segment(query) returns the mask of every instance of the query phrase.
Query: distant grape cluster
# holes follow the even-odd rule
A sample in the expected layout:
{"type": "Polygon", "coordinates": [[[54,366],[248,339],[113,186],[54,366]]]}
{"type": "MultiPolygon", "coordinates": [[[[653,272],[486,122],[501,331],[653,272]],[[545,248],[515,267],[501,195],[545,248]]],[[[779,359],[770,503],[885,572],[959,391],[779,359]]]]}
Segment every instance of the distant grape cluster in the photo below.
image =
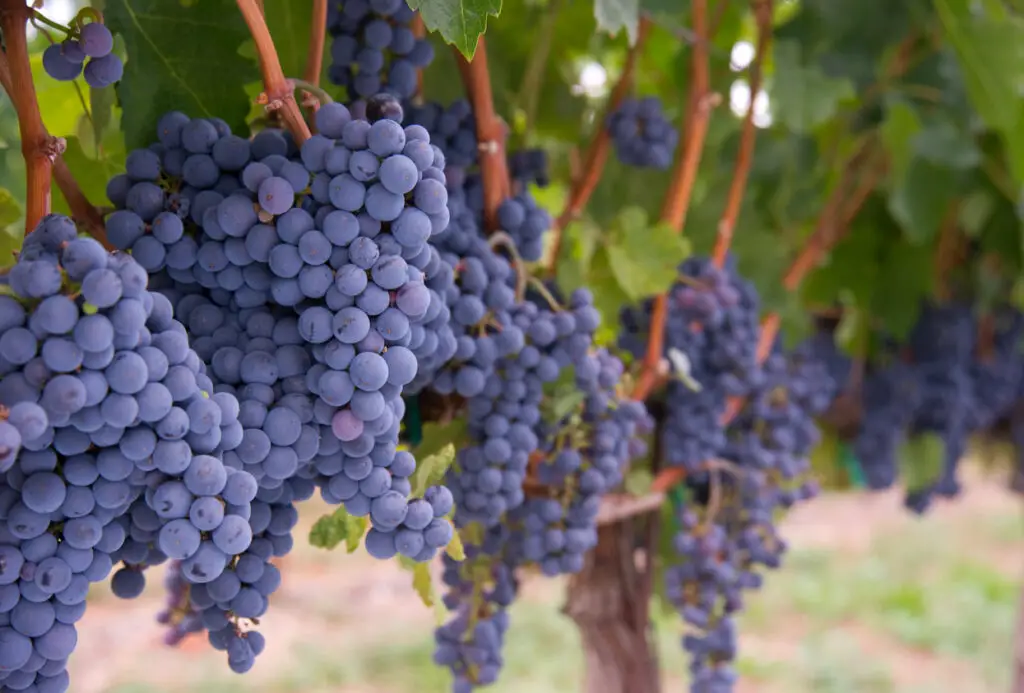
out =
{"type": "Polygon", "coordinates": [[[331,63],[327,74],[333,83],[345,88],[350,102],[366,99],[382,92],[391,94],[401,100],[409,99],[416,93],[418,81],[417,70],[428,66],[434,58],[433,46],[426,40],[415,35],[411,24],[415,14],[404,0],[346,0],[332,2],[328,9],[328,31],[331,37],[330,46],[331,63]]]}
{"type": "Polygon", "coordinates": [[[120,81],[123,75],[124,65],[120,57],[112,52],[114,46],[113,37],[109,29],[102,22],[93,21],[81,24],[77,31],[72,31],[64,41],[50,45],[43,53],[42,62],[45,72],[51,77],[59,81],[72,81],[81,74],[91,88],[103,88],[120,81]]]}
{"type": "Polygon", "coordinates": [[[671,165],[678,142],[678,132],[665,117],[660,99],[653,97],[646,97],[641,99],[626,98],[608,115],[606,126],[611,136],[617,156],[622,163],[635,167],[665,170],[671,165]]]}

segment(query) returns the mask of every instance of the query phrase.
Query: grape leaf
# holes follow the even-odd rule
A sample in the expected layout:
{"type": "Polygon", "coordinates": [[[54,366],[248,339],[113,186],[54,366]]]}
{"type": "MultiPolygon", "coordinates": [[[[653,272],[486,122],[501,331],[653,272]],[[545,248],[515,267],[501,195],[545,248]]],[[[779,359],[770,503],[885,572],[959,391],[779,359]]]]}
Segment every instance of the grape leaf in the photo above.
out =
{"type": "Polygon", "coordinates": [[[562,370],[557,380],[545,385],[544,390],[545,395],[542,406],[544,420],[553,423],[561,422],[581,405],[586,398],[586,394],[576,385],[575,370],[572,366],[562,370]]]}
{"type": "Polygon", "coordinates": [[[918,156],[912,159],[901,181],[897,182],[889,200],[889,208],[893,216],[899,221],[907,238],[915,243],[926,243],[936,237],[947,210],[946,204],[937,204],[937,200],[945,200],[954,193],[956,183],[952,171],[938,166],[918,156]]]}
{"type": "Polygon", "coordinates": [[[438,454],[451,444],[457,448],[467,440],[467,422],[461,417],[447,423],[431,422],[425,422],[422,427],[420,442],[413,451],[413,455],[419,460],[438,454]]]}
{"type": "Polygon", "coordinates": [[[625,29],[631,46],[636,42],[639,22],[640,0],[594,0],[594,14],[599,29],[606,31],[613,36],[617,35],[620,29],[625,29]]]}
{"type": "Polygon", "coordinates": [[[928,433],[910,437],[901,445],[898,456],[900,475],[909,491],[922,490],[935,483],[941,477],[944,461],[945,445],[937,434],[928,433]]]}
{"type": "Polygon", "coordinates": [[[302,78],[304,74],[312,25],[312,2],[294,2],[294,0],[263,0],[264,13],[283,71],[287,77],[302,78]]]}
{"type": "Polygon", "coordinates": [[[1021,127],[1024,122],[1024,105],[1019,96],[1021,89],[1021,76],[1024,72],[1024,21],[999,10],[996,17],[975,10],[972,3],[961,0],[934,0],[935,11],[960,61],[969,98],[986,124],[1001,134],[1007,147],[1007,156],[1011,171],[1018,182],[1024,181],[1024,131],[1021,127]]]}
{"type": "MultiPolygon", "coordinates": [[[[123,166],[114,163],[112,158],[93,159],[86,155],[81,142],[78,137],[67,137],[63,159],[88,200],[95,205],[109,204],[106,194],[106,183],[113,176],[123,171],[123,166]]],[[[53,208],[56,213],[70,214],[70,210],[59,189],[53,186],[53,208]]]]}
{"type": "Polygon", "coordinates": [[[129,148],[143,147],[154,140],[157,120],[168,111],[179,110],[193,117],[219,117],[240,134],[246,135],[245,119],[250,107],[243,86],[257,74],[255,62],[240,56],[239,49],[250,37],[235,3],[230,0],[204,0],[186,5],[178,0],[108,0],[104,17],[109,28],[124,38],[128,55],[123,79],[116,88],[124,113],[121,124],[129,148]]]}
{"type": "Polygon", "coordinates": [[[21,219],[23,213],[23,209],[21,205],[10,191],[5,188],[0,188],[0,228],[6,228],[21,219]]]}
{"type": "Polygon", "coordinates": [[[453,45],[468,59],[472,59],[480,36],[486,31],[488,17],[492,15],[496,17],[500,14],[502,7],[502,0],[408,0],[409,7],[419,11],[427,28],[439,32],[445,41],[453,45]]]}
{"type": "MultiPolygon", "coordinates": [[[[453,537],[449,544],[446,548],[445,553],[455,561],[464,561],[466,558],[465,548],[461,537],[457,531],[453,533],[453,537]]],[[[455,514],[453,510],[451,514],[455,514]]]]}
{"type": "Polygon", "coordinates": [[[890,157],[890,172],[893,180],[902,180],[905,174],[913,153],[913,137],[921,130],[921,124],[916,112],[910,104],[902,100],[894,100],[887,106],[885,118],[880,128],[881,139],[890,157]]]}
{"type": "Polygon", "coordinates": [[[623,210],[618,216],[607,240],[606,249],[611,270],[619,285],[628,297],[635,301],[663,292],[671,286],[678,273],[678,266],[690,253],[689,243],[666,225],[649,226],[646,213],[639,209],[630,207],[623,210]]]}
{"type": "Polygon", "coordinates": [[[841,101],[854,97],[853,85],[846,79],[838,79],[828,76],[817,66],[805,65],[802,60],[800,46],[794,41],[777,41],[774,50],[774,80],[772,84],[771,101],[774,107],[773,118],[798,133],[809,132],[835,115],[841,101]]]}
{"type": "Polygon", "coordinates": [[[411,488],[411,496],[415,498],[422,498],[426,489],[440,482],[455,459],[456,449],[453,443],[449,443],[438,452],[425,457],[418,458],[416,468],[410,480],[411,488]]]}
{"type": "Polygon", "coordinates": [[[351,515],[342,507],[329,514],[321,516],[310,530],[309,541],[311,545],[321,548],[332,550],[345,541],[347,553],[353,553],[358,547],[361,539],[366,531],[367,521],[366,517],[355,517],[351,515]]]}

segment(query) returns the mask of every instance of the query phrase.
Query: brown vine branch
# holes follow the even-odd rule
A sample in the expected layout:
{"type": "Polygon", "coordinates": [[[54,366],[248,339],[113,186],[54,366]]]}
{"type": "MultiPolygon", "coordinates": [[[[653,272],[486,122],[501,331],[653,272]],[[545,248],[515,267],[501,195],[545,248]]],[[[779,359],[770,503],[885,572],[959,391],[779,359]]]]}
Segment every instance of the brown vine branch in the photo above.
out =
{"type": "MultiPolygon", "coordinates": [[[[425,38],[427,34],[425,25],[421,15],[417,10],[411,24],[411,29],[415,38],[418,40],[425,38]]],[[[422,101],[424,92],[424,72],[423,68],[417,68],[417,84],[416,91],[413,97],[414,102],[418,104],[422,101]]]]}
{"type": "Polygon", "coordinates": [[[735,170],[728,193],[725,209],[718,226],[716,241],[711,259],[718,268],[722,268],[731,245],[737,220],[739,215],[753,158],[757,129],[754,122],[756,98],[761,89],[763,77],[763,65],[772,37],[773,13],[773,0],[755,0],[754,12],[757,24],[757,36],[755,54],[751,67],[749,86],[749,102],[743,121],[735,170]]]}
{"type": "Polygon", "coordinates": [[[608,157],[611,145],[610,135],[605,124],[608,117],[622,102],[631,88],[638,58],[642,51],[653,24],[649,18],[641,17],[636,43],[629,51],[621,74],[611,93],[605,110],[599,117],[596,131],[590,143],[578,176],[574,177],[573,183],[564,209],[555,221],[551,230],[551,246],[548,273],[553,274],[556,268],[565,229],[569,224],[580,216],[599,183],[608,157]]]}
{"type": "Polygon", "coordinates": [[[487,231],[494,231],[498,229],[497,209],[510,193],[510,184],[505,151],[505,142],[507,131],[505,125],[495,112],[488,63],[485,38],[480,36],[474,57],[470,62],[455,48],[455,54],[464,86],[475,116],[484,202],[484,218],[487,231]]]}
{"type": "MultiPolygon", "coordinates": [[[[677,234],[682,233],[699,167],[711,113],[721,97],[710,90],[709,39],[707,17],[707,0],[693,0],[692,11],[694,30],[701,40],[694,44],[692,60],[692,83],[686,117],[681,127],[680,140],[684,149],[674,168],[661,212],[661,220],[677,234]]],[[[636,401],[645,399],[661,379],[661,366],[664,343],[664,331],[667,318],[667,293],[661,293],[654,302],[648,346],[633,397],[636,401]]]]}
{"type": "MultiPolygon", "coordinates": [[[[98,240],[109,250],[114,249],[107,239],[102,215],[87,199],[60,154],[63,149],[63,140],[47,135],[47,151],[55,151],[56,155],[52,162],[52,178],[56,182],[71,210],[72,219],[82,228],[94,238],[98,240]]],[[[14,102],[14,84],[6,54],[0,51],[0,85],[14,102]]],[[[35,226],[27,228],[29,232],[35,226]]]]}
{"type": "MultiPolygon", "coordinates": [[[[318,86],[323,68],[323,57],[327,32],[328,0],[313,0],[309,44],[306,63],[303,75],[303,80],[313,86],[318,86]]],[[[311,99],[309,103],[309,114],[314,114],[321,104],[319,100],[311,99]]]]}
{"type": "Polygon", "coordinates": [[[279,111],[284,124],[294,137],[296,144],[300,145],[310,138],[311,133],[294,96],[294,88],[283,72],[279,58],[258,0],[237,0],[238,7],[251,33],[259,60],[264,88],[264,92],[260,97],[258,102],[265,106],[268,111],[279,111]]]}
{"type": "Polygon", "coordinates": [[[33,15],[32,9],[22,0],[3,0],[0,4],[0,32],[4,38],[3,67],[5,88],[16,111],[23,155],[26,165],[27,176],[25,216],[26,234],[30,233],[44,216],[49,213],[51,200],[51,172],[53,161],[59,152],[54,139],[48,134],[42,121],[32,76],[27,42],[26,25],[33,15]]]}

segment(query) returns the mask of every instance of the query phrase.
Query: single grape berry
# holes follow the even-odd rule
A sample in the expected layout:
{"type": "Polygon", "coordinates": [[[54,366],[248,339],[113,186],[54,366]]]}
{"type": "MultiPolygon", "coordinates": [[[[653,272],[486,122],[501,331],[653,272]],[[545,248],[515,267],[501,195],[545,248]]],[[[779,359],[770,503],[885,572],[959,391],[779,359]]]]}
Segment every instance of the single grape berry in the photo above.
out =
{"type": "Polygon", "coordinates": [[[86,56],[94,58],[101,58],[110,54],[113,48],[113,36],[107,27],[100,23],[93,22],[83,26],[80,32],[80,40],[81,47],[86,56]]]}
{"type": "Polygon", "coordinates": [[[53,44],[44,51],[42,61],[45,72],[54,79],[60,81],[72,81],[78,77],[82,70],[82,66],[81,62],[74,62],[68,59],[62,51],[61,45],[57,44],[53,44]]]}
{"type": "Polygon", "coordinates": [[[386,119],[392,120],[401,123],[404,117],[404,112],[400,102],[394,95],[386,93],[381,93],[370,97],[366,103],[366,117],[371,123],[386,119]]]}

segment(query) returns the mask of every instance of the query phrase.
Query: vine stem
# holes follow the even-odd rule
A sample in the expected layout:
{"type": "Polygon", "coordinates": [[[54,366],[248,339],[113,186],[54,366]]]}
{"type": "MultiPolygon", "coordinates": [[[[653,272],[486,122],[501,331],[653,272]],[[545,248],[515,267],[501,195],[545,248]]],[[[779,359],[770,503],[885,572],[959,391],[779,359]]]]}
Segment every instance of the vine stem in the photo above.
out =
{"type": "Polygon", "coordinates": [[[501,203],[510,193],[510,184],[505,151],[506,127],[495,112],[489,72],[485,38],[481,35],[472,60],[467,60],[458,50],[454,49],[461,77],[475,117],[484,202],[484,218],[486,228],[490,233],[498,229],[497,210],[501,203]]]}
{"type": "Polygon", "coordinates": [[[301,146],[312,135],[309,128],[294,97],[293,87],[285,76],[264,16],[257,0],[237,0],[238,7],[251,33],[259,59],[264,88],[259,102],[265,105],[268,110],[281,112],[282,121],[293,136],[297,145],[301,146]]]}
{"type": "Polygon", "coordinates": [[[611,147],[611,137],[606,125],[608,115],[615,111],[625,98],[632,85],[638,59],[653,26],[652,20],[645,16],[640,19],[636,43],[629,51],[621,74],[611,93],[606,108],[597,121],[597,129],[588,147],[584,162],[571,188],[565,207],[554,223],[551,230],[551,248],[547,269],[549,276],[554,274],[561,249],[564,232],[568,225],[580,216],[600,182],[611,147]]]}
{"type": "MultiPolygon", "coordinates": [[[[694,31],[700,40],[693,44],[692,71],[692,83],[686,117],[681,127],[680,141],[685,147],[674,168],[661,213],[661,220],[677,234],[682,233],[699,167],[712,110],[720,101],[720,96],[710,90],[709,42],[707,8],[707,0],[692,0],[692,14],[694,31]]],[[[644,401],[661,379],[661,364],[664,347],[664,333],[668,310],[668,295],[666,291],[655,298],[648,345],[638,382],[632,396],[636,400],[644,401]]]]}
{"type": "Polygon", "coordinates": [[[312,0],[312,12],[309,44],[306,63],[303,75],[304,81],[315,86],[319,84],[322,68],[324,50],[327,32],[328,0],[312,0]]]}
{"type": "MultiPolygon", "coordinates": [[[[425,38],[427,33],[423,18],[418,10],[414,16],[411,25],[411,29],[415,38],[419,40],[425,38]]],[[[416,69],[417,81],[416,91],[413,97],[413,102],[419,106],[422,102],[424,91],[424,69],[421,67],[416,69]]]]}
{"type": "Polygon", "coordinates": [[[763,64],[772,39],[773,7],[773,0],[761,0],[755,3],[754,11],[757,25],[757,34],[755,54],[751,67],[749,86],[750,99],[743,121],[735,170],[730,186],[724,212],[717,229],[717,236],[712,255],[712,261],[719,270],[723,267],[730,248],[752,164],[757,130],[754,121],[756,98],[760,92],[763,78],[763,64]]]}
{"type": "Polygon", "coordinates": [[[25,4],[24,0],[1,0],[0,5],[0,28],[4,41],[4,50],[2,54],[5,88],[16,111],[23,155],[26,164],[27,180],[27,189],[25,215],[26,235],[32,231],[43,217],[50,212],[51,196],[51,173],[53,162],[59,152],[59,141],[49,135],[42,121],[32,76],[27,41],[26,24],[34,15],[33,9],[25,4]]]}

